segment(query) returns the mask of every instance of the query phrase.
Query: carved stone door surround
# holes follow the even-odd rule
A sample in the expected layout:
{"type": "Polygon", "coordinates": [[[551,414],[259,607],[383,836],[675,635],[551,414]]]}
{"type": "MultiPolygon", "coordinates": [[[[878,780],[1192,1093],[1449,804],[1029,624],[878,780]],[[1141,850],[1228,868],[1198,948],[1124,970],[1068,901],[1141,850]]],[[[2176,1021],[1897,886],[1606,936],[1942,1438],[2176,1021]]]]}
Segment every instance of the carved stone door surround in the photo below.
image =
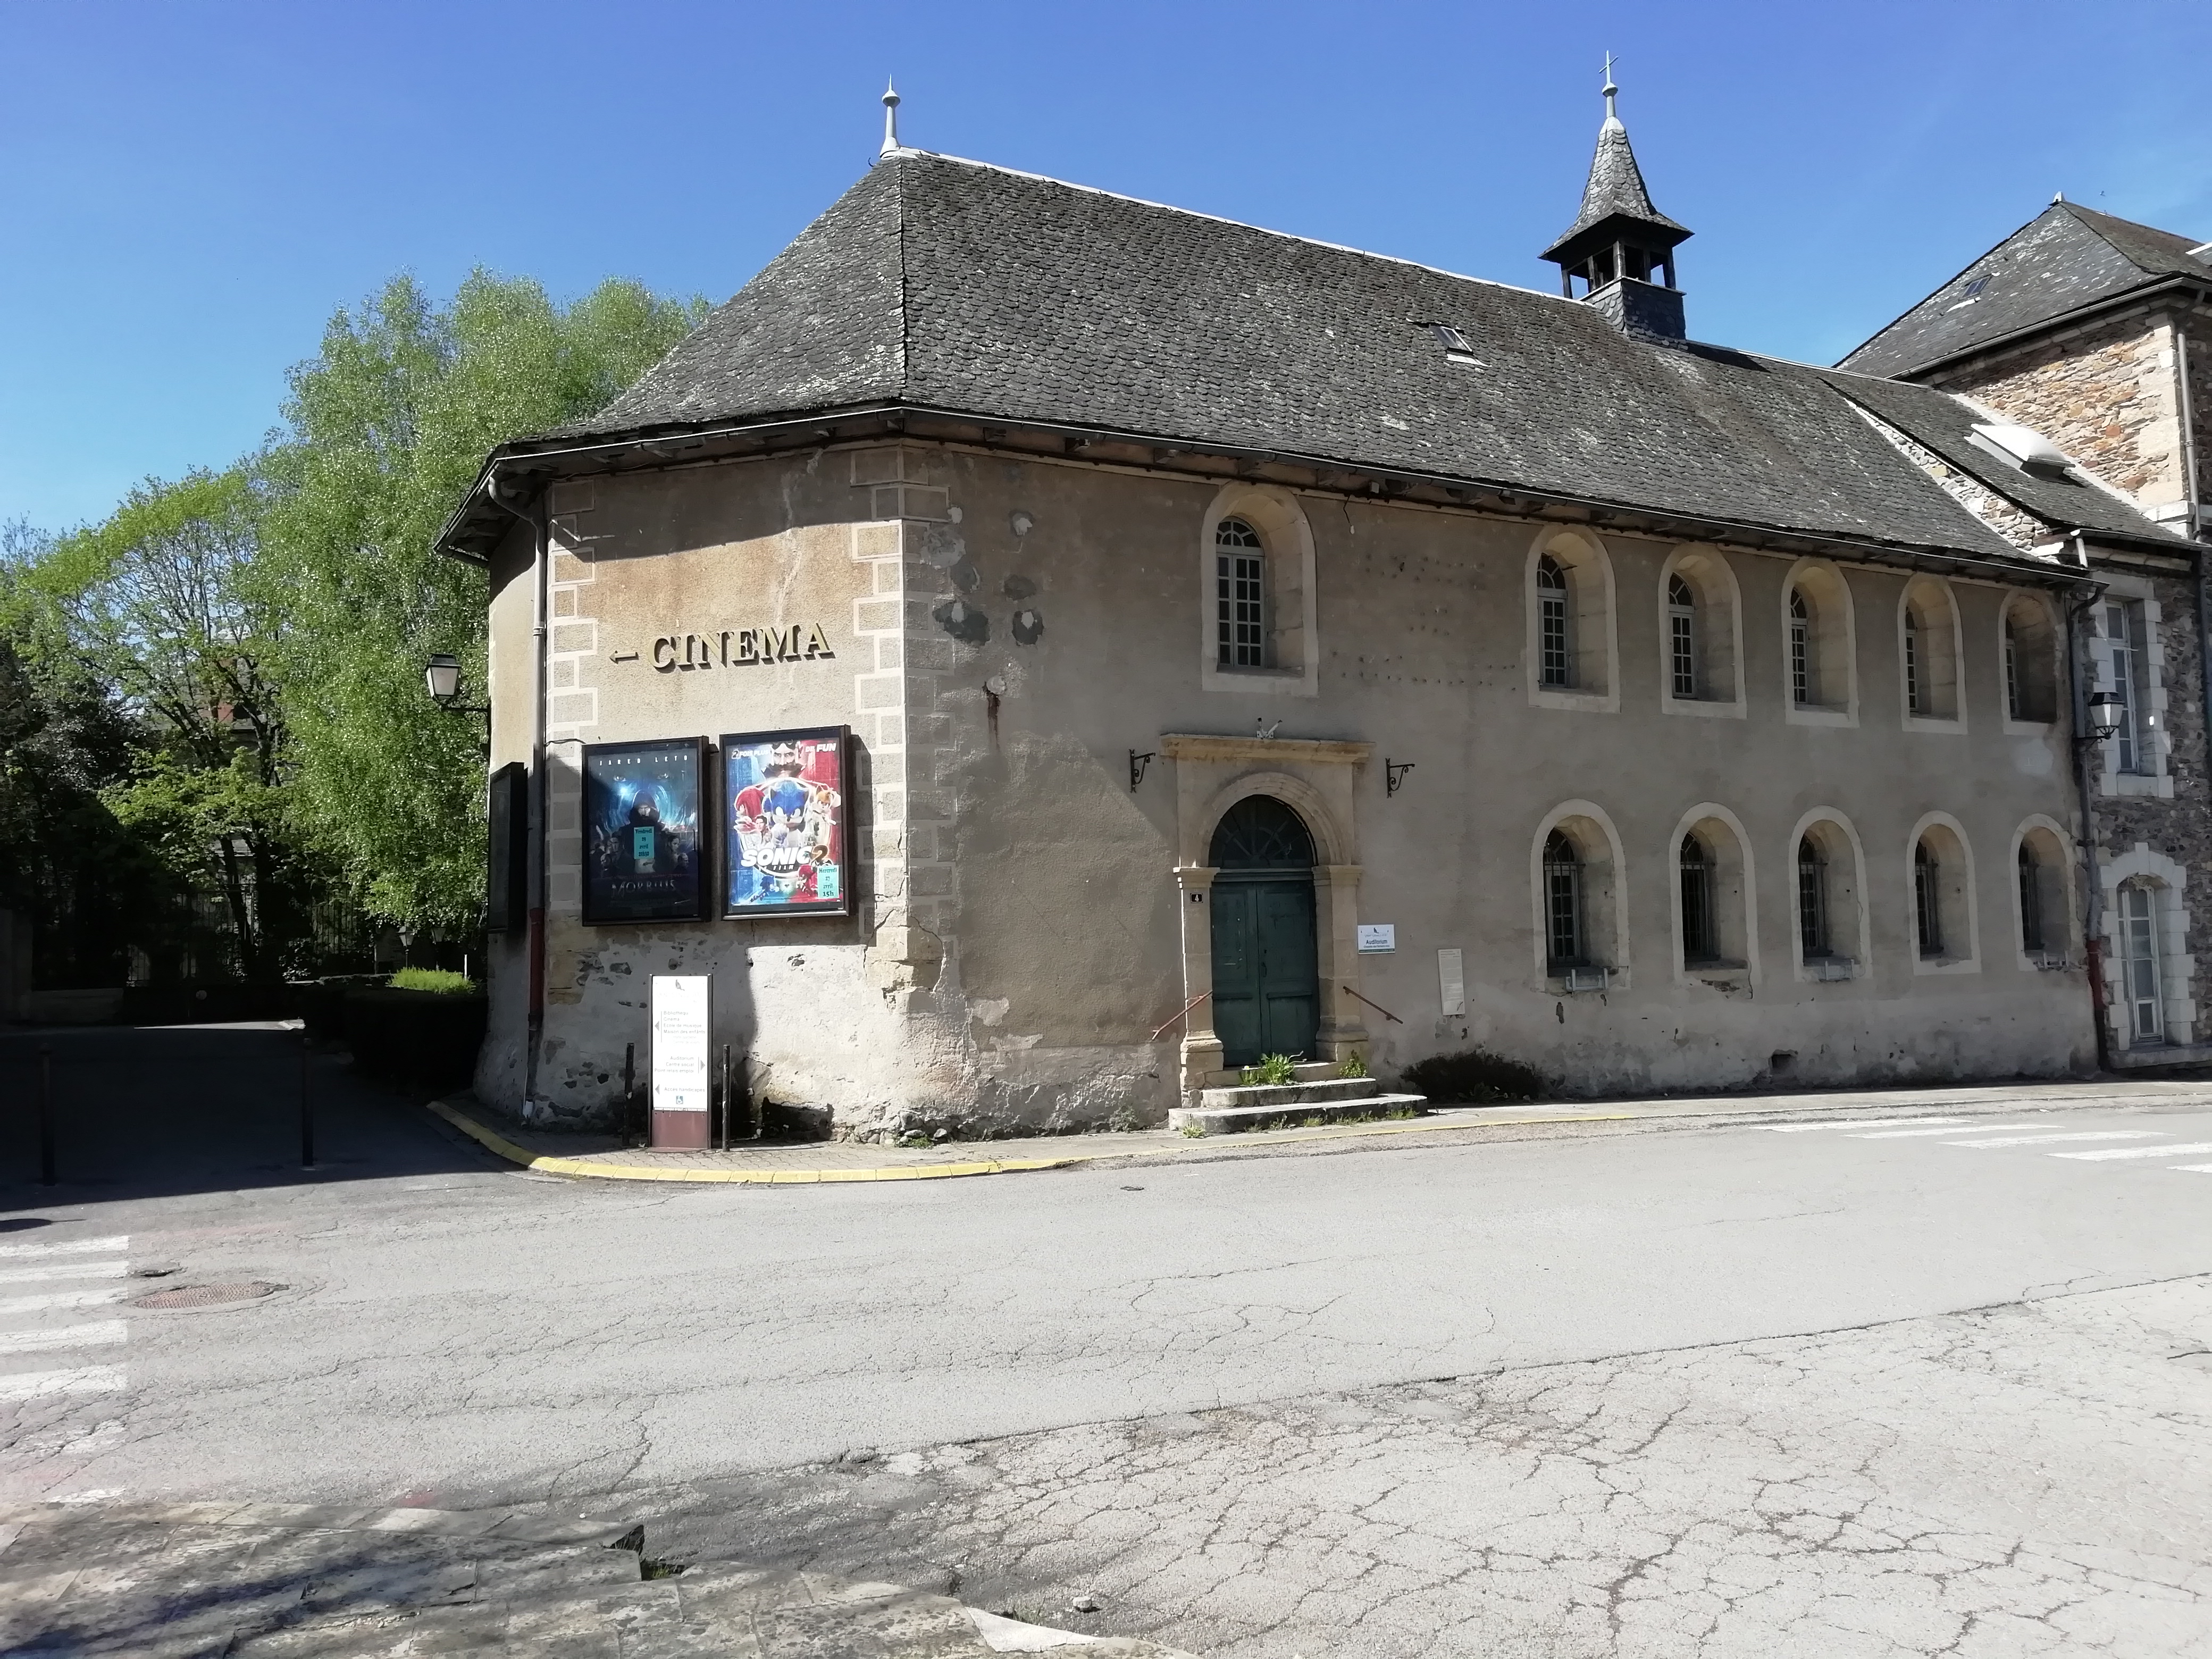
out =
{"type": "Polygon", "coordinates": [[[1355,993],[1361,987],[1356,932],[1360,874],[1355,803],[1358,770],[1371,757],[1372,745],[1363,742],[1192,734],[1162,734],[1161,752],[1174,763],[1177,806],[1176,877],[1180,890],[1185,1002],[1207,994],[1186,1016],[1181,1048],[1181,1090],[1187,1101],[1222,1079],[1222,1045],[1214,1029],[1212,1008],[1211,890],[1217,871],[1207,863],[1213,831],[1231,806],[1251,795],[1272,795],[1297,811],[1314,838],[1316,941],[1321,994],[1318,1059],[1336,1061],[1364,1052],[1369,1036],[1355,993]]]}

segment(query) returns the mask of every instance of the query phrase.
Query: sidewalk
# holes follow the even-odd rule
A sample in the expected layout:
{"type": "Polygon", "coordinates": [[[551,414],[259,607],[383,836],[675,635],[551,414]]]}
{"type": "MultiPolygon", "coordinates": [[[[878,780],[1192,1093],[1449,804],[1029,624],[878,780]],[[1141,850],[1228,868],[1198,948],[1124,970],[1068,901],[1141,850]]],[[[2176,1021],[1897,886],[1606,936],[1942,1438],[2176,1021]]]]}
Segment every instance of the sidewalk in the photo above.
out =
{"type": "Polygon", "coordinates": [[[674,1152],[623,1146],[617,1137],[553,1133],[522,1126],[465,1095],[429,1103],[429,1109],[503,1158],[542,1173],[605,1179],[755,1184],[811,1184],[915,1180],[1021,1173],[1117,1160],[1211,1161],[1340,1143],[1403,1144],[1404,1137],[1518,1138],[1548,1128],[1642,1122],[1658,1128],[1771,1123],[1857,1115],[1875,1118],[2062,1109],[2078,1107],[2212,1105],[2212,1082],[2106,1079],[1955,1087],[1698,1097],[1441,1109],[1418,1119],[1193,1138],[1164,1129],[1033,1137],[908,1147],[847,1141],[738,1146],[725,1151],[674,1152]]]}

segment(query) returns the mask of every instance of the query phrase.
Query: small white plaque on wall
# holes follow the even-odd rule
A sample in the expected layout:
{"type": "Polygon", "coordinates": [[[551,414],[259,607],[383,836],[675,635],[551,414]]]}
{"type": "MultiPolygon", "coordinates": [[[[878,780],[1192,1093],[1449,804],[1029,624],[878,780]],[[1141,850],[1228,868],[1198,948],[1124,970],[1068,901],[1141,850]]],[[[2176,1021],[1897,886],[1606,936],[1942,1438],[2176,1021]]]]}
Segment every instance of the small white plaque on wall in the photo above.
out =
{"type": "Polygon", "coordinates": [[[1361,954],[1390,953],[1395,951],[1395,924],[1358,924],[1357,928],[1357,951],[1361,954]]]}
{"type": "Polygon", "coordinates": [[[1445,1017],[1460,1018],[1465,1012],[1465,988],[1463,965],[1463,952],[1460,948],[1439,949],[1437,956],[1442,1012],[1445,1017]]]}
{"type": "Polygon", "coordinates": [[[707,1112],[709,1109],[711,1026],[711,975],[653,975],[651,998],[651,1104],[655,1112],[707,1112]]]}

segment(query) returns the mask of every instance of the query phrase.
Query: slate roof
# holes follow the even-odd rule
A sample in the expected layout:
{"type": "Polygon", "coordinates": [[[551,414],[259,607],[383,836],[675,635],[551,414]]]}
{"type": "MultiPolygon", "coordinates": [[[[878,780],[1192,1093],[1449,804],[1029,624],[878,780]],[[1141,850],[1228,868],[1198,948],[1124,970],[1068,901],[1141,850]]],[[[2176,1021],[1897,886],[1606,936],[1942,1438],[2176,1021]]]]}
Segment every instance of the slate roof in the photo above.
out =
{"type": "Polygon", "coordinates": [[[1912,374],[1953,356],[2088,307],[2178,278],[2194,280],[2212,292],[2212,257],[2190,254],[2193,240],[2062,202],[2057,203],[1844,357],[1839,366],[1863,373],[1895,376],[1912,374]]]}
{"type": "Polygon", "coordinates": [[[1654,208],[1629,142],[1624,124],[1610,114],[1602,125],[1580,210],[1573,222],[1540,257],[1553,260],[1571,259],[1584,252],[1575,246],[1586,232],[1615,217],[1661,233],[1652,240],[1671,247],[1689,237],[1693,233],[1654,208]]]}
{"type": "MultiPolygon", "coordinates": [[[[2002,558],[2012,550],[1859,417],[1826,371],[1705,347],[1661,347],[1626,337],[1587,305],[1010,171],[912,150],[884,159],[744,289],[599,416],[536,442],[547,446],[897,404],[1006,423],[1036,422],[1518,489],[1747,527],[2002,558]],[[1449,362],[1431,324],[1462,330],[1479,362],[1449,362]]],[[[1905,387],[1899,400],[1942,396],[1905,387]]]]}

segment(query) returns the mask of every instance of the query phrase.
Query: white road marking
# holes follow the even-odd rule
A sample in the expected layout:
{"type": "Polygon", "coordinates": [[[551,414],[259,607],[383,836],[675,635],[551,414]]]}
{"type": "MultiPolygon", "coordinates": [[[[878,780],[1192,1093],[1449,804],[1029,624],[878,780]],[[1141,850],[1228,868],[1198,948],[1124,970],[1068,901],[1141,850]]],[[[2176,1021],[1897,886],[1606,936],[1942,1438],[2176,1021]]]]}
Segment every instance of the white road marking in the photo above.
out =
{"type": "Polygon", "coordinates": [[[2212,1173],[2212,1164],[2174,1166],[2177,1171],[2212,1173]]]}
{"type": "Polygon", "coordinates": [[[29,1257],[104,1253],[121,1253],[128,1250],[128,1236],[113,1236],[96,1238],[65,1242],[0,1244],[0,1257],[29,1257]]]}
{"type": "Polygon", "coordinates": [[[122,1320],[48,1329],[36,1329],[0,1333],[0,1354],[30,1352],[77,1346],[118,1344],[127,1340],[127,1327],[122,1320]]]}
{"type": "Polygon", "coordinates": [[[55,1279],[124,1277],[128,1269],[127,1260],[97,1262],[58,1262],[32,1267],[0,1268],[0,1284],[31,1283],[55,1279]]]}
{"type": "Polygon", "coordinates": [[[1952,1141],[1945,1144],[1966,1147],[1996,1147],[2065,1142],[2150,1139],[2161,1137],[2165,1132],[2141,1131],[2109,1131],[2036,1134],[1992,1139],[1952,1141]]]}
{"type": "Polygon", "coordinates": [[[1895,1125],[1929,1124],[1954,1125],[1967,1122],[1966,1119],[1956,1117],[1924,1117],[1909,1118],[1890,1117],[1886,1119],[1811,1122],[1766,1126],[1774,1132],[1793,1133],[1824,1130],[1844,1130],[1879,1127],[1895,1125]]]}
{"type": "MultiPolygon", "coordinates": [[[[1873,1139],[1929,1136],[1954,1136],[1962,1131],[1955,1125],[1942,1128],[1917,1128],[1853,1134],[1848,1138],[1873,1139]]],[[[2025,1124],[1977,1126],[1973,1133],[1996,1132],[2033,1129],[2035,1126],[2025,1124]]]]}
{"type": "Polygon", "coordinates": [[[121,1366],[96,1366],[69,1370],[0,1376],[0,1401],[18,1401],[53,1395],[102,1393],[123,1390],[126,1386],[125,1371],[121,1366]]]}
{"type": "MultiPolygon", "coordinates": [[[[119,1300],[127,1293],[129,1286],[113,1285],[60,1291],[0,1299],[0,1316],[41,1311],[52,1309],[91,1306],[119,1300]]],[[[2197,1150],[2212,1151],[2211,1146],[2197,1150]]]]}
{"type": "Polygon", "coordinates": [[[2082,1160],[2100,1160],[2163,1158],[2212,1152],[2212,1142],[2200,1142],[2166,1146],[2114,1148],[2082,1152],[2051,1153],[2051,1157],[2082,1160]]]}

